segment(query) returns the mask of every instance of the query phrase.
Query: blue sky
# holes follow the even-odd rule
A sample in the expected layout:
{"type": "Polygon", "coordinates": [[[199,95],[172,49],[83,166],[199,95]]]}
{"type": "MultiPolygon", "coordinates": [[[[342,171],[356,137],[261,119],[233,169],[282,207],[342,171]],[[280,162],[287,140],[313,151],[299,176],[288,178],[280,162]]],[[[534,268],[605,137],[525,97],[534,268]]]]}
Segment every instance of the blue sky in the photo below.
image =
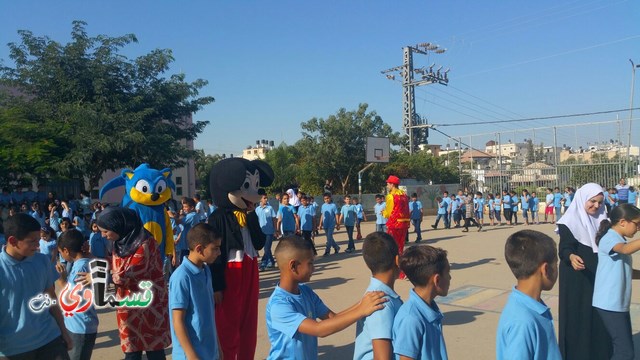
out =
{"type": "MultiPolygon", "coordinates": [[[[631,0],[537,1],[184,1],[3,1],[0,7],[0,59],[8,60],[7,42],[18,41],[17,30],[26,29],[62,42],[69,41],[72,20],[85,20],[91,35],[104,34],[112,36],[134,33],[140,42],[126,48],[125,54],[133,58],[156,48],[172,48],[175,59],[170,73],[184,72],[189,80],[200,78],[210,81],[201,94],[215,97],[217,101],[194,115],[194,119],[212,122],[194,144],[208,153],[237,153],[260,138],[292,144],[301,137],[300,123],[315,117],[326,118],[340,108],[353,109],[365,102],[398,132],[402,127],[402,91],[400,83],[388,80],[379,71],[402,64],[402,47],[422,42],[435,43],[447,49],[446,54],[415,57],[417,67],[435,63],[451,69],[449,86],[432,85],[416,89],[416,111],[434,124],[455,124],[629,108],[631,77],[629,58],[640,64],[640,2],[631,0]]],[[[558,129],[558,144],[579,145],[621,137],[626,144],[629,112],[616,114],[516,123],[439,127],[452,136],[463,136],[477,148],[496,136],[477,134],[503,132],[502,141],[532,138],[551,146],[554,136],[549,126],[623,119],[620,124],[558,129]],[[521,129],[540,128],[534,132],[521,129]]],[[[428,142],[442,145],[453,142],[432,131],[428,142]]],[[[640,121],[634,121],[633,143],[640,143],[640,121]]],[[[640,106],[640,83],[635,95],[635,107],[640,106]]]]}

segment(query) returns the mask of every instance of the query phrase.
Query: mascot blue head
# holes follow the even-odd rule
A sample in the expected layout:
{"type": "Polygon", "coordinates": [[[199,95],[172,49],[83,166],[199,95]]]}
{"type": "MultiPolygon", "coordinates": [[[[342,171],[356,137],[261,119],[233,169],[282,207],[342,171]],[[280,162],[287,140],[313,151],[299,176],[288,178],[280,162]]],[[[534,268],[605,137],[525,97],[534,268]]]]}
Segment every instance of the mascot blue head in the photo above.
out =
{"type": "Polygon", "coordinates": [[[112,189],[121,186],[125,186],[125,193],[122,204],[125,207],[130,200],[141,205],[154,206],[161,205],[171,199],[171,189],[175,190],[175,185],[171,179],[171,170],[167,168],[161,170],[151,169],[149,165],[145,163],[138,166],[135,170],[123,169],[120,176],[113,179],[103,186],[99,193],[100,199],[107,192],[112,189]]]}

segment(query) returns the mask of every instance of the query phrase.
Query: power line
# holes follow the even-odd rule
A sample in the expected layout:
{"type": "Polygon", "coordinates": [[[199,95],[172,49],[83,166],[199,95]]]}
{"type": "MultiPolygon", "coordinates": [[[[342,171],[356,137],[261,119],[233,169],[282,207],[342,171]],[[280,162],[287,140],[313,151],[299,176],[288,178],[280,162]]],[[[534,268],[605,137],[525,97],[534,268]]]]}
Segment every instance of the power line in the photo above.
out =
{"type": "Polygon", "coordinates": [[[604,111],[585,113],[570,114],[560,115],[541,117],[537,117],[518,119],[501,120],[466,123],[442,124],[432,124],[433,127],[440,126],[440,127],[451,126],[483,125],[488,124],[495,124],[506,123],[519,122],[539,120],[545,120],[561,118],[565,118],[585,116],[597,115],[613,113],[620,112],[625,112],[640,109],[640,108],[626,108],[624,109],[610,110],[604,111]]]}

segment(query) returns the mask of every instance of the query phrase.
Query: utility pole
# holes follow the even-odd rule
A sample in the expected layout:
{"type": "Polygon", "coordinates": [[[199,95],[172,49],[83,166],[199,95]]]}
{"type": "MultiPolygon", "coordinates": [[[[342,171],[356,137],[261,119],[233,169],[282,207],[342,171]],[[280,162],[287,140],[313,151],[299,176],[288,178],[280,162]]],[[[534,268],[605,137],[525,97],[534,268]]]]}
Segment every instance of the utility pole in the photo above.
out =
{"type": "Polygon", "coordinates": [[[636,68],[640,68],[640,64],[636,65],[630,58],[629,61],[631,63],[632,69],[631,92],[630,99],[629,122],[628,136],[627,153],[627,162],[626,171],[627,175],[630,174],[630,160],[631,138],[632,125],[633,115],[633,108],[635,77],[635,72],[636,68]]]}
{"type": "Polygon", "coordinates": [[[418,145],[428,143],[428,124],[427,119],[423,119],[415,112],[415,87],[434,83],[438,83],[444,85],[448,84],[448,74],[450,68],[441,73],[442,65],[434,72],[435,63],[429,66],[428,70],[424,67],[414,69],[413,58],[414,53],[425,55],[429,55],[429,51],[439,55],[443,53],[447,50],[429,42],[418,44],[414,46],[407,46],[403,48],[403,65],[381,71],[389,80],[395,80],[395,72],[402,78],[403,94],[403,128],[409,137],[409,146],[408,150],[411,155],[418,147],[418,145]],[[414,74],[420,78],[414,78],[414,74]]]}

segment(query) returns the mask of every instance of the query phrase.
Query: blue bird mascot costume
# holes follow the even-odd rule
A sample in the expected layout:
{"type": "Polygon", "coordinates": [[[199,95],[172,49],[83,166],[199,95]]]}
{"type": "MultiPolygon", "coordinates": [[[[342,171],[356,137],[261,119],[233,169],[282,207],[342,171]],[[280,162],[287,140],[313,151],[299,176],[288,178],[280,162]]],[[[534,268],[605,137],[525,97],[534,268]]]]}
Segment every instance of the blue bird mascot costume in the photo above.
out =
{"type": "Polygon", "coordinates": [[[149,231],[157,242],[163,259],[174,254],[174,244],[171,223],[164,205],[172,196],[171,190],[176,188],[171,178],[172,171],[167,168],[161,170],[151,169],[148,164],[143,163],[134,170],[123,169],[120,176],[111,180],[102,187],[99,194],[100,198],[108,191],[121,186],[125,186],[125,193],[122,200],[121,206],[135,210],[138,214],[145,229],[149,231]]]}

